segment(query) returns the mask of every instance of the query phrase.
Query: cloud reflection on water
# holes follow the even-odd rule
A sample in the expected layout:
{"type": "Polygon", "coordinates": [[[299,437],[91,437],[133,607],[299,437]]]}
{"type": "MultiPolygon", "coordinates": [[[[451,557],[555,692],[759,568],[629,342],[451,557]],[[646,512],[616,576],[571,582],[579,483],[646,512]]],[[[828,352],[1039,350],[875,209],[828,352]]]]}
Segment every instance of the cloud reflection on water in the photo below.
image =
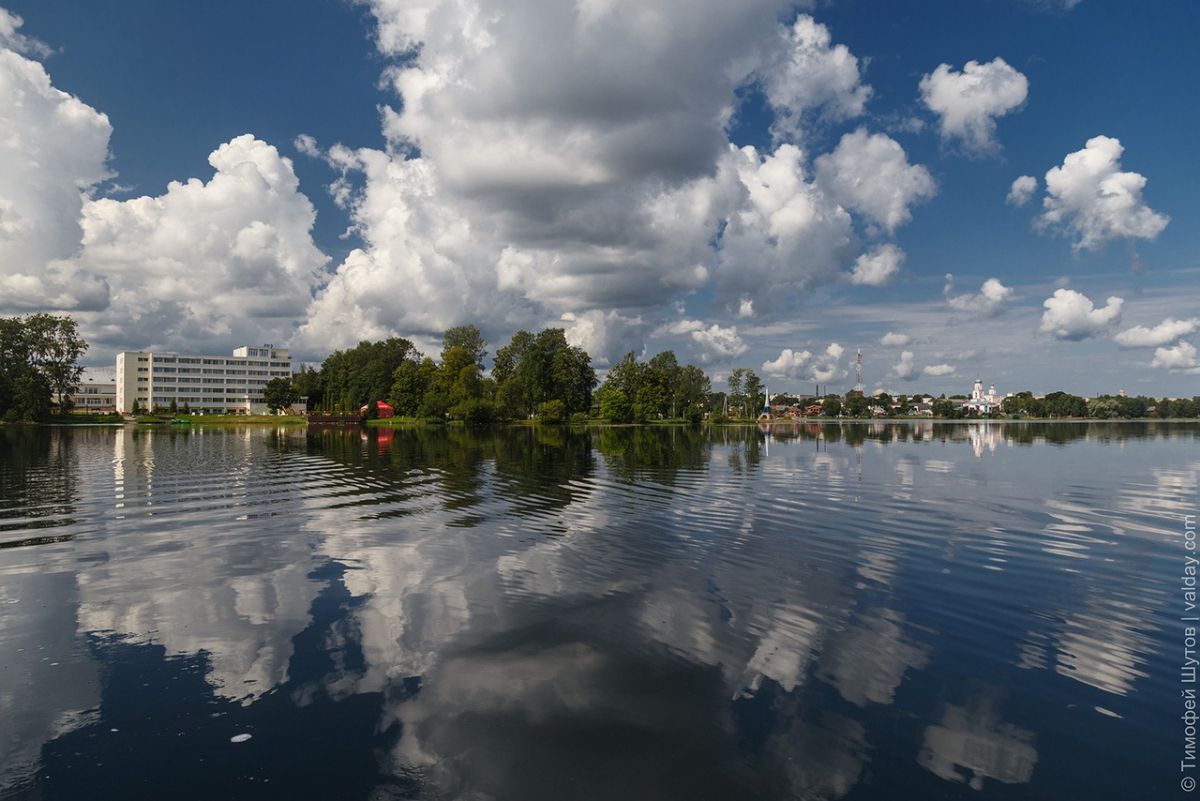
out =
{"type": "MultiPolygon", "coordinates": [[[[1112,489],[1122,474],[1099,467],[1091,451],[1107,443],[1082,431],[1073,449],[1029,449],[1041,436],[1068,443],[1062,432],[875,424],[771,431],[770,441],[754,430],[508,431],[498,436],[425,430],[389,432],[389,437],[254,431],[65,433],[77,455],[65,521],[74,543],[0,552],[5,594],[19,600],[0,610],[0,641],[5,647],[65,638],[71,689],[45,683],[54,675],[24,657],[7,662],[34,683],[32,695],[0,677],[0,714],[23,722],[4,759],[27,781],[38,758],[36,745],[96,727],[110,643],[163,647],[165,658],[199,657],[210,696],[253,710],[284,693],[296,707],[372,698],[380,793],[489,797],[633,797],[840,797],[871,776],[914,777],[914,768],[963,786],[1036,781],[1037,741],[1061,722],[1012,719],[1001,701],[1032,673],[1044,684],[1058,675],[1110,696],[1125,696],[1154,678],[1158,596],[1111,580],[1129,574],[1153,583],[1144,556],[1126,552],[1116,529],[1154,537],[1148,517],[1177,506],[1196,476],[1156,464],[1157,448],[1126,448],[1156,481],[1153,491],[1112,489]],[[1008,694],[959,685],[954,677],[1009,657],[1008,694]],[[1062,551],[1064,514],[1109,530],[1062,551]],[[36,596],[53,596],[45,618],[18,618],[13,609],[36,596]],[[41,553],[57,589],[35,589],[28,577],[41,553]],[[909,741],[890,733],[914,718],[925,724],[909,741]],[[1092,573],[1078,573],[1079,556],[1098,557],[1092,573]],[[1037,590],[1048,574],[1057,580],[1053,594],[1037,590]]],[[[35,481],[9,468],[4,481],[35,481]]],[[[1171,447],[1162,430],[1141,432],[1171,447]]]]}

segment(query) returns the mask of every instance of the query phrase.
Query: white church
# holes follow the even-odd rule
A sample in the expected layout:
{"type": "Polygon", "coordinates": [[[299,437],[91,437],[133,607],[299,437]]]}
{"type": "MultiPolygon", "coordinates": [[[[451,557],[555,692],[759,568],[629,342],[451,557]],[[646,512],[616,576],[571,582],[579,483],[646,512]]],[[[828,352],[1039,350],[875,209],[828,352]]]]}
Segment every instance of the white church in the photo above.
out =
{"type": "Polygon", "coordinates": [[[990,385],[988,391],[984,392],[982,380],[978,378],[974,384],[970,399],[963,403],[963,409],[970,411],[974,411],[982,415],[988,415],[1000,412],[1003,397],[997,393],[994,385],[990,385]]]}

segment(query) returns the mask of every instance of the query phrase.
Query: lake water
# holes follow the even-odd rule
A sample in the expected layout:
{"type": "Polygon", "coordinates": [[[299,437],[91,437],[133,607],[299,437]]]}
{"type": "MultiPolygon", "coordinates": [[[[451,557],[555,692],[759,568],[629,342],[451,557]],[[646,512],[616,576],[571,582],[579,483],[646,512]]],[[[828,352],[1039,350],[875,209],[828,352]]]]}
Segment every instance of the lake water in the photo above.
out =
{"type": "Polygon", "coordinates": [[[766,434],[756,429],[511,429],[500,432],[223,429],[0,428],[0,797],[7,799],[789,799],[1160,799],[1182,797],[1184,747],[1184,614],[1185,518],[1200,507],[1200,426],[1193,424],[878,424],[808,426],[766,434]]]}

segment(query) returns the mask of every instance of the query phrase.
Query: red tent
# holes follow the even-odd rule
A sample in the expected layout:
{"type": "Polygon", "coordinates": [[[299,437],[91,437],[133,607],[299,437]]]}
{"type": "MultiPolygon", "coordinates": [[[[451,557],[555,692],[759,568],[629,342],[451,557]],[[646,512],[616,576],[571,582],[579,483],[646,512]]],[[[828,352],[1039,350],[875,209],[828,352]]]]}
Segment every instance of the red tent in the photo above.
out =
{"type": "MultiPolygon", "coordinates": [[[[374,405],[377,412],[377,418],[390,418],[395,416],[394,407],[384,401],[376,401],[374,405]]],[[[362,406],[359,413],[365,415],[370,408],[370,404],[362,406]]]]}

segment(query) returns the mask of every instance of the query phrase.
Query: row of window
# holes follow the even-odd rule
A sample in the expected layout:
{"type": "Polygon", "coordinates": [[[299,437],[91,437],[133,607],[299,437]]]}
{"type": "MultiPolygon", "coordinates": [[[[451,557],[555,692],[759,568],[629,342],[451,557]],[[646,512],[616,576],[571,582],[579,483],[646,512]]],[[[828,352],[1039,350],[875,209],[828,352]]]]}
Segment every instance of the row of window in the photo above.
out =
{"type": "MultiPolygon", "coordinates": [[[[195,364],[220,365],[240,364],[247,363],[245,359],[238,357],[234,357],[229,359],[198,357],[179,357],[175,358],[167,357],[156,357],[155,361],[161,363],[195,364]]],[[[289,362],[281,362],[272,364],[271,366],[290,366],[289,362]]],[[[249,362],[250,364],[268,366],[266,362],[249,362]]]]}
{"type": "MultiPolygon", "coordinates": [[[[154,375],[177,374],[233,375],[250,375],[288,377],[292,374],[288,371],[274,370],[204,370],[200,368],[176,368],[155,366],[153,371],[154,375]]],[[[143,372],[146,368],[138,368],[139,372],[143,372]]]]}
{"type": "Polygon", "coordinates": [[[181,387],[177,388],[155,388],[152,394],[159,396],[167,396],[174,395],[181,392],[200,392],[204,394],[213,395],[227,394],[231,392],[238,394],[244,397],[249,396],[261,396],[262,392],[260,388],[240,388],[236,387],[224,388],[192,387],[181,387]]]}
{"type": "MultiPolygon", "coordinates": [[[[291,367],[291,361],[266,361],[250,360],[240,357],[234,357],[226,359],[216,358],[186,357],[160,357],[154,357],[155,365],[172,364],[198,364],[218,366],[245,366],[287,368],[291,367]]],[[[144,362],[149,361],[144,357],[139,357],[138,362],[144,362]]]]}
{"type": "MultiPolygon", "coordinates": [[[[212,383],[218,385],[213,387],[214,391],[227,387],[231,389],[240,389],[248,386],[258,388],[265,386],[268,382],[262,379],[249,379],[231,380],[222,382],[209,379],[204,381],[206,390],[210,389],[207,384],[212,383]]],[[[170,379],[168,383],[161,380],[155,382],[154,386],[156,391],[171,390],[180,385],[201,384],[201,379],[178,378],[180,379],[170,379]]]]}
{"type": "MultiPolygon", "coordinates": [[[[237,397],[205,396],[198,396],[178,395],[174,393],[154,393],[152,402],[161,405],[169,404],[173,399],[177,404],[190,403],[244,403],[248,402],[257,403],[263,402],[261,395],[253,395],[237,397]]],[[[147,396],[139,396],[140,401],[145,404],[151,402],[147,396]]]]}

